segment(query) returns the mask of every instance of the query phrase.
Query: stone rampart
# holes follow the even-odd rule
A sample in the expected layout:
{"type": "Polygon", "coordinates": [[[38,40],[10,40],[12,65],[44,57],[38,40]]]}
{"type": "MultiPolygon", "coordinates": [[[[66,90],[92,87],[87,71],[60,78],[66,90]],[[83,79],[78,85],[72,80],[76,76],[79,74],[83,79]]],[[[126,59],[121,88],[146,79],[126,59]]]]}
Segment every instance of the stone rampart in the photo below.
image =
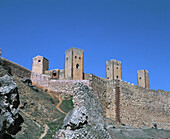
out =
{"type": "Polygon", "coordinates": [[[158,128],[170,129],[170,93],[168,92],[160,92],[148,89],[143,88],[129,83],[124,82],[120,82],[120,114],[121,122],[126,124],[129,125],[137,127],[149,127],[153,126],[153,123],[157,123],[158,128]]]}
{"type": "Polygon", "coordinates": [[[80,82],[81,82],[86,85],[89,86],[90,86],[89,80],[61,80],[51,79],[50,76],[44,74],[40,74],[33,72],[32,73],[31,78],[32,82],[39,85],[43,87],[45,87],[53,91],[58,92],[66,93],[71,94],[73,93],[73,88],[71,87],[73,87],[75,83],[80,82]]]}
{"type": "Polygon", "coordinates": [[[73,92],[73,85],[78,82],[82,82],[92,88],[94,95],[100,102],[102,106],[103,111],[106,118],[110,118],[127,125],[138,127],[142,127],[146,128],[151,127],[153,123],[157,123],[158,128],[170,129],[170,92],[156,91],[152,90],[143,88],[126,82],[115,80],[111,80],[111,81],[103,79],[92,74],[90,74],[89,80],[60,80],[50,79],[50,76],[42,74],[32,73],[32,82],[48,88],[54,91],[63,93],[72,94],[73,92]]]}
{"type": "Polygon", "coordinates": [[[106,97],[107,85],[107,81],[103,79],[92,74],[90,74],[90,78],[89,79],[91,87],[94,93],[94,96],[101,102],[103,111],[105,116],[106,116],[106,110],[108,106],[107,106],[108,104],[106,102],[106,97]]]}
{"type": "Polygon", "coordinates": [[[103,80],[103,79],[92,74],[90,76],[90,83],[95,95],[101,102],[103,110],[104,113],[106,118],[110,118],[120,122],[126,125],[131,125],[129,126],[148,128],[153,126],[153,123],[157,123],[158,128],[169,129],[170,129],[170,94],[169,92],[161,91],[155,91],[150,89],[146,89],[133,84],[128,83],[126,82],[115,80],[103,80]]]}
{"type": "Polygon", "coordinates": [[[14,74],[20,77],[30,78],[31,76],[31,71],[13,62],[1,57],[2,60],[4,64],[4,67],[7,68],[8,71],[13,75],[14,74]]]}
{"type": "Polygon", "coordinates": [[[84,84],[88,86],[90,86],[89,81],[90,80],[58,80],[52,79],[49,81],[48,88],[56,92],[71,93],[72,95],[73,91],[73,88],[74,84],[78,82],[82,82],[84,84]]]}

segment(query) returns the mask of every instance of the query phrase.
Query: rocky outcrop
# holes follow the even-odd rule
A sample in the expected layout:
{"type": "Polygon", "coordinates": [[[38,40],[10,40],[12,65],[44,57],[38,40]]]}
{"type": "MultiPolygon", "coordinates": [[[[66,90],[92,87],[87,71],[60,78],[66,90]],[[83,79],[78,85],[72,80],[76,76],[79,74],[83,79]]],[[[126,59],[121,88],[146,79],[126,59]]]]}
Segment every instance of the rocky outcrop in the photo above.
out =
{"type": "Polygon", "coordinates": [[[67,139],[82,138],[84,139],[97,138],[95,139],[100,138],[111,139],[110,135],[104,127],[104,121],[102,108],[100,102],[94,97],[93,92],[90,88],[82,83],[76,83],[74,86],[73,98],[74,108],[73,110],[68,113],[64,120],[63,129],[58,131],[55,137],[55,139],[67,139]]]}
{"type": "Polygon", "coordinates": [[[22,116],[18,113],[18,107],[20,103],[19,98],[17,86],[15,82],[14,82],[10,76],[6,75],[0,78],[0,138],[5,139],[8,135],[8,139],[10,135],[15,135],[19,130],[20,132],[21,127],[22,126],[20,126],[23,121],[23,120],[22,116]]]}

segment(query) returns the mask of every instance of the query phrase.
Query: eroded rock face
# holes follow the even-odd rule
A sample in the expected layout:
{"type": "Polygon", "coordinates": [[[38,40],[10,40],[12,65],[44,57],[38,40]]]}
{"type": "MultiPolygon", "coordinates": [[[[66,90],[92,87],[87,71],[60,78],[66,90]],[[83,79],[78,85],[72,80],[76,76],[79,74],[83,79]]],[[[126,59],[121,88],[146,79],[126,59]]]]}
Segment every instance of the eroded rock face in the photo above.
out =
{"type": "Polygon", "coordinates": [[[20,103],[19,98],[17,86],[15,82],[14,82],[10,76],[6,75],[0,78],[0,138],[6,138],[3,136],[7,136],[4,134],[9,134],[15,135],[21,128],[20,126],[23,121],[23,119],[21,115],[19,115],[18,111],[18,107],[20,103]]]}
{"type": "Polygon", "coordinates": [[[81,128],[84,124],[95,125],[99,123],[104,124],[103,115],[103,113],[101,105],[97,99],[95,99],[94,95],[93,97],[93,93],[91,89],[87,86],[82,83],[76,83],[74,87],[73,95],[73,99],[74,109],[68,113],[64,120],[64,123],[63,128],[77,129],[81,128]]]}
{"type": "Polygon", "coordinates": [[[111,139],[110,135],[104,127],[104,121],[102,108],[100,102],[94,97],[93,92],[90,88],[82,83],[76,83],[74,87],[73,97],[74,109],[68,113],[64,120],[63,129],[58,131],[55,137],[55,139],[77,139],[75,138],[89,139],[91,138],[96,139],[100,138],[111,139]]]}
{"type": "Polygon", "coordinates": [[[84,107],[85,111],[86,109],[86,114],[88,117],[88,123],[94,125],[98,124],[99,123],[104,124],[103,115],[102,107],[100,102],[94,97],[93,92],[90,88],[82,83],[76,83],[74,87],[73,98],[74,107],[78,107],[79,108],[84,107]]]}
{"type": "Polygon", "coordinates": [[[87,112],[85,108],[86,107],[81,106],[83,107],[77,108],[79,107],[76,107],[71,111],[67,114],[64,120],[63,128],[65,129],[69,129],[73,130],[78,129],[83,127],[83,125],[87,124],[88,119],[87,112]]]}

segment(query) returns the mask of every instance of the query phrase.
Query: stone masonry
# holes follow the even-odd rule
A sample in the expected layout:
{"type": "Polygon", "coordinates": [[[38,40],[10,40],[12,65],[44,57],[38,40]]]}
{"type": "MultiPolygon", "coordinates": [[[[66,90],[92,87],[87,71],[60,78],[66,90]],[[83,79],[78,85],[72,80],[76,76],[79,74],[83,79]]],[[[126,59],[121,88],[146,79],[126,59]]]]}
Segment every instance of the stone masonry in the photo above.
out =
{"type": "Polygon", "coordinates": [[[149,88],[149,78],[148,71],[146,70],[138,70],[137,75],[138,73],[138,85],[144,88],[149,88]]]}
{"type": "Polygon", "coordinates": [[[83,50],[75,48],[71,48],[65,51],[65,79],[81,80],[83,80],[83,50]]]}
{"type": "Polygon", "coordinates": [[[44,74],[46,70],[47,72],[49,65],[49,61],[45,58],[41,56],[37,56],[33,58],[32,68],[32,72],[41,73],[39,74],[44,74]]]}
{"type": "Polygon", "coordinates": [[[106,78],[110,80],[114,80],[117,79],[122,80],[121,67],[121,62],[116,60],[113,60],[113,59],[109,61],[106,61],[106,78]]]}

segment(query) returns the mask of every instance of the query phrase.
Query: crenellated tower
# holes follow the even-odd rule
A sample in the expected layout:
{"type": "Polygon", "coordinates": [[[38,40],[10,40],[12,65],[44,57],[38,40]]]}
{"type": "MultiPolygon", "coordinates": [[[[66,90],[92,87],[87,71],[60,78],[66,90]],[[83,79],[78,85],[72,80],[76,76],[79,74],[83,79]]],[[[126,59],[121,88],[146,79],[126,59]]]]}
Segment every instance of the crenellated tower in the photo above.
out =
{"type": "Polygon", "coordinates": [[[41,74],[45,74],[45,71],[48,71],[49,65],[49,61],[44,57],[37,55],[39,56],[34,57],[33,59],[32,68],[32,72],[35,72],[41,74]]]}
{"type": "Polygon", "coordinates": [[[114,79],[122,80],[121,66],[121,62],[113,59],[109,61],[106,61],[106,78],[110,80],[116,80],[114,79]]]}
{"type": "Polygon", "coordinates": [[[83,80],[83,50],[76,48],[72,47],[74,48],[71,48],[65,51],[65,68],[64,73],[65,79],[81,80],[83,80]]]}
{"type": "Polygon", "coordinates": [[[137,71],[138,77],[138,85],[144,88],[149,88],[149,78],[148,71],[146,70],[139,70],[137,71]]]}

